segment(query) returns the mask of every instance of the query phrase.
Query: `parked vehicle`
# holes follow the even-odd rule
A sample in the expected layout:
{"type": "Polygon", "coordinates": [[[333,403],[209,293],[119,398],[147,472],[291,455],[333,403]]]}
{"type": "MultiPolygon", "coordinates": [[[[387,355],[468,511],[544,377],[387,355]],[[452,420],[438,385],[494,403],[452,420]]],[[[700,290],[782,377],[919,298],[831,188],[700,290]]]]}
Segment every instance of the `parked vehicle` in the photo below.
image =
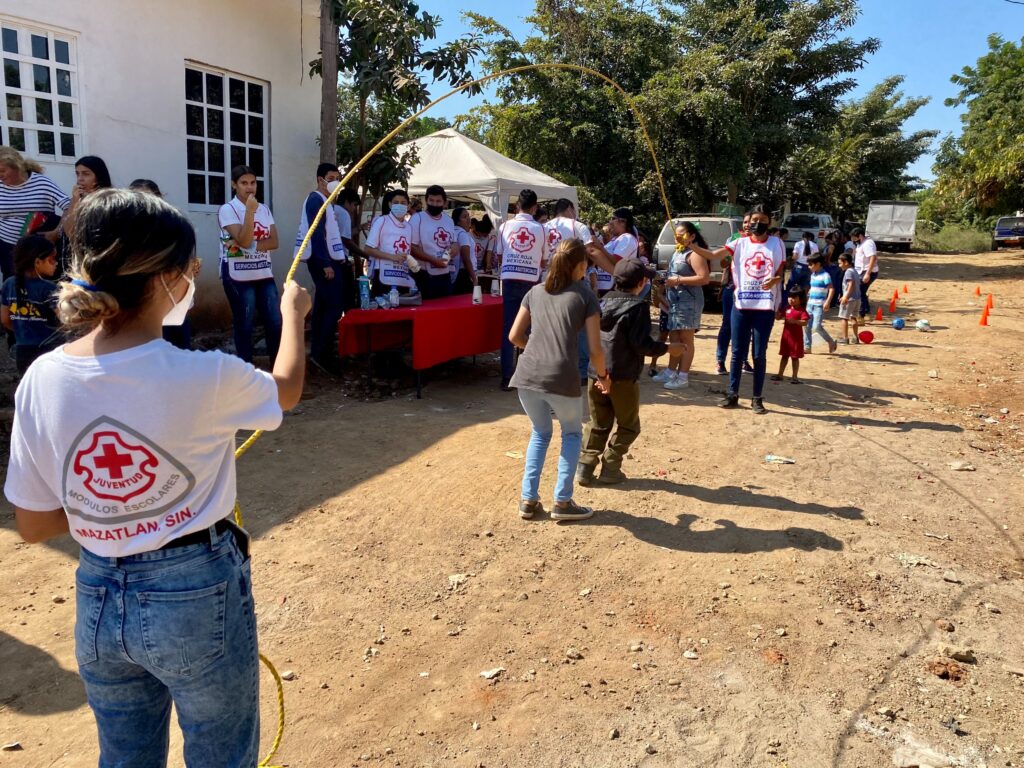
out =
{"type": "Polygon", "coordinates": [[[993,232],[992,243],[992,249],[996,250],[1000,247],[1019,247],[1024,246],[1024,216],[1010,216],[998,218],[993,232]]]}
{"type": "Polygon", "coordinates": [[[909,252],[914,238],[918,207],[918,203],[910,201],[873,201],[869,204],[864,234],[875,242],[879,249],[890,249],[902,252],[909,252]]]}
{"type": "Polygon", "coordinates": [[[790,213],[782,222],[781,227],[788,230],[788,234],[784,240],[788,254],[792,252],[794,245],[801,240],[804,232],[812,232],[815,236],[819,248],[824,248],[826,236],[837,228],[830,215],[821,213],[790,213]]]}
{"type": "MultiPolygon", "coordinates": [[[[678,214],[663,226],[655,247],[657,258],[657,269],[666,270],[676,247],[675,236],[675,228],[682,220],[694,223],[699,229],[707,242],[709,248],[714,250],[723,246],[735,233],[739,232],[742,222],[742,216],[719,216],[712,214],[678,214]]],[[[721,264],[716,262],[710,264],[710,282],[704,289],[706,303],[718,303],[717,295],[722,276],[721,264]]]]}

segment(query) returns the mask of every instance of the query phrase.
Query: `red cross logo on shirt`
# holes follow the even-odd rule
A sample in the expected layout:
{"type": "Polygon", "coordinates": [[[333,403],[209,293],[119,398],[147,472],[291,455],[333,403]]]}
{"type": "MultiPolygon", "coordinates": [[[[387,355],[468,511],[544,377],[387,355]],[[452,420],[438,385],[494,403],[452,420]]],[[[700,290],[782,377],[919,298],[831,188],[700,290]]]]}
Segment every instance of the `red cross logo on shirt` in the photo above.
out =
{"type": "Polygon", "coordinates": [[[254,222],[253,231],[253,236],[254,240],[258,241],[267,240],[270,236],[270,229],[259,222],[254,222]]]}
{"type": "Polygon", "coordinates": [[[562,240],[562,236],[559,230],[553,228],[549,230],[547,237],[547,243],[550,249],[556,247],[558,243],[562,240]]]}
{"type": "Polygon", "coordinates": [[[98,499],[102,499],[125,502],[147,491],[153,484],[156,476],[154,471],[159,467],[159,461],[154,453],[141,444],[127,443],[120,433],[115,431],[100,431],[93,433],[90,444],[76,454],[73,463],[73,473],[83,478],[84,486],[98,499]]]}
{"type": "Polygon", "coordinates": [[[440,249],[445,250],[448,248],[451,243],[451,234],[445,229],[440,227],[435,230],[433,238],[435,243],[440,249]]]}
{"type": "Polygon", "coordinates": [[[408,254],[410,251],[410,247],[408,241],[404,235],[394,241],[393,245],[394,253],[397,254],[408,254]]]}
{"type": "Polygon", "coordinates": [[[743,265],[745,273],[750,277],[757,280],[762,280],[770,276],[773,268],[773,262],[764,251],[758,250],[752,255],[744,260],[743,265]]]}
{"type": "Polygon", "coordinates": [[[525,225],[513,233],[509,240],[510,247],[514,250],[520,253],[524,253],[530,251],[534,246],[536,242],[536,238],[525,225]]]}

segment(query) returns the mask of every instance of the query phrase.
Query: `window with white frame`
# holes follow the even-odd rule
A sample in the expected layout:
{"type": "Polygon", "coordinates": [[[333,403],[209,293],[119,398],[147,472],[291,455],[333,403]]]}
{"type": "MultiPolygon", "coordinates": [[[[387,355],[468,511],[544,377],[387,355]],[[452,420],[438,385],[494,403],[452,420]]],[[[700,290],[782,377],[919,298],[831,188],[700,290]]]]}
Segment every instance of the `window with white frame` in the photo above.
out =
{"type": "Polygon", "coordinates": [[[3,60],[2,102],[0,114],[0,144],[8,145],[32,157],[72,162],[82,150],[81,111],[76,53],[76,39],[71,35],[0,16],[0,50],[3,60]]]}
{"type": "Polygon", "coordinates": [[[237,165],[250,165],[256,173],[258,183],[257,194],[261,201],[267,202],[269,189],[269,84],[227,72],[222,72],[189,63],[185,69],[186,141],[188,203],[192,207],[219,206],[231,199],[230,170],[237,165]]]}

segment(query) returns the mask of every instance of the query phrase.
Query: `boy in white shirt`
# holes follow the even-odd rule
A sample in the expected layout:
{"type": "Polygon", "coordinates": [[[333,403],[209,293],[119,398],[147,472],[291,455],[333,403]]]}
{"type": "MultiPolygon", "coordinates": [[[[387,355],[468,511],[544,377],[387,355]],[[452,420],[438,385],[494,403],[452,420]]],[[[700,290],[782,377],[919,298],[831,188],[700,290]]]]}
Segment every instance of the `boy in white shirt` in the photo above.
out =
{"type": "Polygon", "coordinates": [[[866,237],[863,228],[858,227],[851,230],[851,241],[855,244],[854,267],[862,281],[860,299],[860,320],[866,320],[870,314],[871,309],[867,294],[870,286],[877,280],[879,271],[877,249],[875,242],[870,238],[866,237]]]}
{"type": "Polygon", "coordinates": [[[459,253],[456,229],[453,220],[443,213],[448,200],[444,188],[439,185],[431,185],[425,190],[426,205],[424,210],[414,214],[410,222],[412,230],[412,254],[426,268],[418,274],[416,279],[424,299],[442,298],[451,294],[452,287],[449,264],[459,253]]]}

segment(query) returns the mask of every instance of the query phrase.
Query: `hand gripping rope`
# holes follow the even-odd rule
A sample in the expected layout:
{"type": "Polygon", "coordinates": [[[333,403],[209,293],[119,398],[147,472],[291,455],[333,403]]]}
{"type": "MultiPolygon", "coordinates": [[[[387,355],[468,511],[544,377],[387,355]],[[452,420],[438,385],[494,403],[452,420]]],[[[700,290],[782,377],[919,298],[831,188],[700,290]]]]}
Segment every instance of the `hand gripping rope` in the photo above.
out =
{"type": "MultiPolygon", "coordinates": [[[[490,74],[459,86],[433,101],[406,119],[391,131],[350,168],[337,187],[327,198],[310,224],[309,228],[296,253],[284,282],[292,280],[303,255],[307,249],[313,233],[339,193],[360,169],[383,147],[413,121],[446,99],[466,89],[498,78],[532,70],[555,69],[576,71],[594,76],[611,86],[620,93],[637,121],[649,150],[658,182],[660,195],[665,210],[666,220],[671,221],[672,215],[654,146],[645,123],[633,97],[613,80],[600,72],[584,66],[558,63],[540,63],[516,67],[490,74]]],[[[278,705],[278,724],[276,733],[268,754],[259,764],[259,768],[280,768],[269,764],[280,747],[284,730],[284,697],[282,680],[273,664],[262,653],[258,656],[270,671],[275,680],[278,705]]],[[[235,450],[236,460],[242,457],[263,434],[263,430],[257,430],[235,450]]],[[[234,509],[234,518],[237,525],[243,528],[243,520],[240,505],[236,502],[234,509]]]]}

